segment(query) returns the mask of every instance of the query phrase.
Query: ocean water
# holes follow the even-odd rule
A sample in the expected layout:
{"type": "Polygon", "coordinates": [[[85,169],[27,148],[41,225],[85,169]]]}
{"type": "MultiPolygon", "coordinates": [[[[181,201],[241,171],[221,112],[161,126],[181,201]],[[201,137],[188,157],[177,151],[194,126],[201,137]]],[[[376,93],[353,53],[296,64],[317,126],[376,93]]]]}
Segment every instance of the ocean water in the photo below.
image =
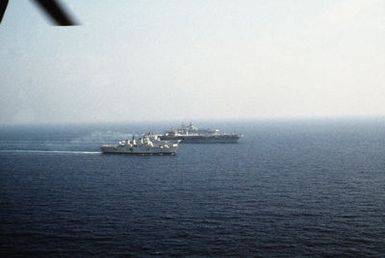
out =
{"type": "Polygon", "coordinates": [[[146,156],[102,155],[97,147],[102,143],[114,142],[128,133],[164,129],[173,124],[120,124],[76,126],[9,126],[0,128],[0,256],[5,257],[25,256],[42,257],[148,257],[152,256],[167,257],[177,256],[204,257],[244,256],[248,257],[385,257],[385,119],[356,120],[259,121],[239,122],[203,122],[198,125],[220,128],[227,132],[238,131],[245,135],[238,144],[200,144],[180,145],[177,156],[146,156]]]}

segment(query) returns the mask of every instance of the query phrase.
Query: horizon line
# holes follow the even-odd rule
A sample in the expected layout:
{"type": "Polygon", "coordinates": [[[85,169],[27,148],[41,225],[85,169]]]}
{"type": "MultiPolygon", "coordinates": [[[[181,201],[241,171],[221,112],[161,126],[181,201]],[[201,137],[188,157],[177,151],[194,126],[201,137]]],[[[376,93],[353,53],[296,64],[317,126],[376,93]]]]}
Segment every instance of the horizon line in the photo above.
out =
{"type": "Polygon", "coordinates": [[[138,124],[161,123],[176,123],[199,122],[207,123],[208,121],[217,122],[269,122],[280,121],[284,122],[295,121],[326,121],[324,120],[332,121],[339,120],[343,121],[362,120],[385,120],[385,115],[350,115],[348,116],[322,116],[300,117],[302,116],[294,117],[265,117],[243,118],[207,118],[183,119],[178,119],[176,118],[159,120],[161,119],[142,120],[144,121],[136,120],[123,120],[125,121],[120,120],[88,121],[64,121],[42,122],[4,122],[0,124],[0,127],[25,126],[71,126],[92,125],[125,124],[129,123],[138,124]]]}

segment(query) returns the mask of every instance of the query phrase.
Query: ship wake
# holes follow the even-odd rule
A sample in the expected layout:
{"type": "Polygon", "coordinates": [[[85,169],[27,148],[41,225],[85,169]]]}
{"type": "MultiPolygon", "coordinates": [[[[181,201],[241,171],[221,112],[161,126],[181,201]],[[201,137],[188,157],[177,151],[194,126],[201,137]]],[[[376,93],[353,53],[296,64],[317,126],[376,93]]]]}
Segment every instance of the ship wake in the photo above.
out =
{"type": "Polygon", "coordinates": [[[0,153],[34,153],[41,154],[39,153],[45,154],[43,153],[50,154],[72,154],[101,154],[101,152],[99,151],[86,151],[68,150],[0,150],[0,153]]]}

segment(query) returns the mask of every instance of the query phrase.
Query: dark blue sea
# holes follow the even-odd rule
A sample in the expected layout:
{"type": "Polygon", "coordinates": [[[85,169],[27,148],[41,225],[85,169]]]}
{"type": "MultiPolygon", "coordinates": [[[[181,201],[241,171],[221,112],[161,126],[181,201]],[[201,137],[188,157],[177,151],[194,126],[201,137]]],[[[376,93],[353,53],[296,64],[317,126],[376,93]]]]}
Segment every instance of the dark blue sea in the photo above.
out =
{"type": "Polygon", "coordinates": [[[109,124],[30,126],[0,126],[0,257],[152,257],[239,257],[385,257],[385,119],[337,120],[203,121],[197,125],[217,128],[229,132],[241,132],[244,136],[238,144],[181,144],[177,156],[146,156],[104,155],[99,152],[99,144],[112,143],[132,133],[162,131],[178,123],[109,124]]]}

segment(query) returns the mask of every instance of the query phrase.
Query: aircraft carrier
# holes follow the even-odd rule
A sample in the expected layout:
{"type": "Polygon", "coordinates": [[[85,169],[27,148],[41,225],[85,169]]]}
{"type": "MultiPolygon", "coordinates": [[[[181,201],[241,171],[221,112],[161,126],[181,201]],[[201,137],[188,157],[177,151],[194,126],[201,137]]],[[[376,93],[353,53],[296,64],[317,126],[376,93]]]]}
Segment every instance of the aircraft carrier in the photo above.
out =
{"type": "Polygon", "coordinates": [[[181,140],[181,143],[237,143],[242,136],[241,134],[235,133],[222,133],[217,129],[202,129],[195,127],[191,122],[187,125],[182,124],[181,128],[173,129],[167,131],[162,135],[158,136],[162,140],[181,140]]]}

